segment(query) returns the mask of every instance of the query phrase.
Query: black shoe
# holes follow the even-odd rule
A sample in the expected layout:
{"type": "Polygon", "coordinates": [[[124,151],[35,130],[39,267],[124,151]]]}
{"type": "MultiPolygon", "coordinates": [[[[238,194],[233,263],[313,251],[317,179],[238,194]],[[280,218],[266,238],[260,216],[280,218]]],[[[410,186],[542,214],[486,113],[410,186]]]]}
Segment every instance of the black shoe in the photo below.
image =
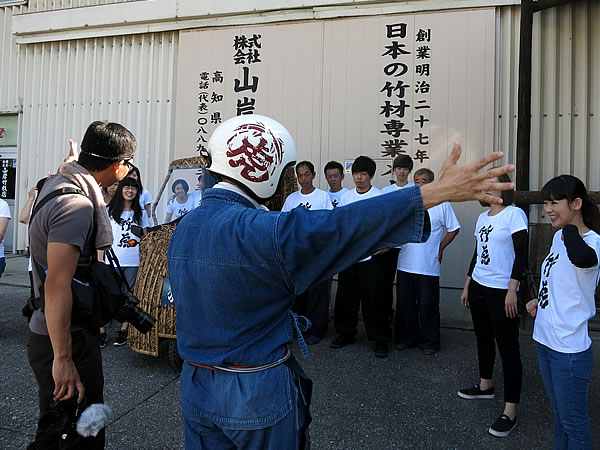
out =
{"type": "Polygon", "coordinates": [[[401,343],[397,343],[396,345],[396,349],[399,350],[406,350],[411,348],[413,348],[409,346],[409,345],[401,343]]]}
{"type": "Polygon", "coordinates": [[[423,353],[428,356],[430,356],[435,354],[440,350],[436,349],[423,349],[423,353]]]}
{"type": "Polygon", "coordinates": [[[118,330],[117,332],[117,336],[113,344],[115,346],[121,346],[127,344],[127,339],[128,331],[126,330],[118,330]]]}
{"type": "Polygon", "coordinates": [[[387,357],[389,353],[388,346],[386,343],[377,343],[375,347],[375,356],[378,358],[383,358],[387,357]]]}
{"type": "Polygon", "coordinates": [[[512,432],[515,427],[517,423],[517,417],[512,421],[507,415],[503,414],[489,429],[488,432],[492,435],[498,437],[506,437],[512,432]]]}
{"type": "Polygon", "coordinates": [[[355,342],[355,336],[339,335],[330,345],[331,348],[336,349],[342,348],[355,342]]]}
{"type": "Polygon", "coordinates": [[[457,393],[459,397],[467,399],[492,399],[495,397],[495,393],[494,386],[486,390],[481,390],[479,385],[472,386],[474,387],[459,390],[457,393]]]}
{"type": "Polygon", "coordinates": [[[100,348],[104,348],[106,346],[107,340],[107,333],[105,332],[101,333],[100,334],[99,340],[100,342],[100,348]]]}

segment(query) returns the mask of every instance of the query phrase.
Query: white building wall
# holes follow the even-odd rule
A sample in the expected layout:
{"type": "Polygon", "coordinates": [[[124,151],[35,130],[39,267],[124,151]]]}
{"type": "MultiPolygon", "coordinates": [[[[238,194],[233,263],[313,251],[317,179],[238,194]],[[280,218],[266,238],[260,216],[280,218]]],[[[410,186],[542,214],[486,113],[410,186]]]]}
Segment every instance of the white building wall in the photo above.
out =
{"type": "MultiPolygon", "coordinates": [[[[49,43],[30,43],[17,47],[10,28],[13,15],[32,17],[28,13],[52,14],[52,10],[78,9],[87,14],[85,7],[118,8],[118,0],[31,0],[27,6],[0,7],[0,113],[15,113],[23,110],[21,121],[19,192],[23,193],[38,178],[55,169],[66,153],[68,137],[80,140],[87,124],[97,118],[120,121],[130,128],[139,139],[141,151],[137,163],[150,190],[156,192],[164,175],[164,169],[175,152],[174,95],[178,48],[178,30],[138,34],[144,26],[149,30],[164,28],[174,30],[201,26],[238,25],[300,19],[325,20],[332,30],[336,25],[334,18],[361,15],[370,16],[431,10],[431,2],[418,1],[378,4],[362,1],[358,7],[348,7],[337,1],[301,3],[289,4],[295,8],[278,13],[260,14],[253,12],[250,3],[239,1],[239,14],[219,18],[202,16],[191,1],[177,0],[182,17],[129,28],[125,25],[91,30],[98,35],[88,39],[73,39],[67,30],[56,34],[62,43],[52,42],[52,31],[44,29],[43,23],[53,23],[45,14],[38,23],[28,20],[21,23],[19,39],[23,42],[35,41],[36,32],[49,43]],[[98,37],[113,33],[118,37],[98,37]]],[[[547,179],[561,173],[572,173],[582,178],[591,190],[600,190],[600,129],[598,122],[600,99],[600,1],[582,0],[534,14],[531,164],[531,189],[539,189],[547,179]]],[[[489,87],[494,96],[493,130],[484,130],[484,143],[491,139],[493,149],[506,151],[506,162],[515,162],[516,145],[519,27],[519,6],[513,1],[472,2],[471,6],[497,5],[495,24],[477,24],[495,27],[495,83],[489,87]]],[[[459,238],[468,240],[453,246],[462,255],[449,254],[443,269],[453,271],[451,284],[460,283],[464,270],[459,266],[448,269],[448,261],[465,260],[471,249],[472,221],[479,210],[477,205],[456,207],[464,228],[459,238]]],[[[147,0],[147,6],[165,5],[162,10],[170,10],[165,0],[147,0]]],[[[323,146],[323,140],[302,136],[305,142],[323,146]]],[[[25,239],[22,229],[18,236],[18,249],[24,249],[25,239]]],[[[328,151],[320,161],[342,156],[328,151]]],[[[324,107],[321,128],[325,128],[329,117],[324,107]]],[[[454,2],[438,2],[440,8],[453,8],[454,2]]],[[[466,101],[457,92],[454,102],[466,101]]],[[[464,44],[482,45],[467,39],[464,44]]],[[[23,194],[17,201],[21,206],[25,198],[23,194]]],[[[466,119],[457,114],[457,123],[466,119]]],[[[318,123],[313,132],[320,133],[318,123]]]]}

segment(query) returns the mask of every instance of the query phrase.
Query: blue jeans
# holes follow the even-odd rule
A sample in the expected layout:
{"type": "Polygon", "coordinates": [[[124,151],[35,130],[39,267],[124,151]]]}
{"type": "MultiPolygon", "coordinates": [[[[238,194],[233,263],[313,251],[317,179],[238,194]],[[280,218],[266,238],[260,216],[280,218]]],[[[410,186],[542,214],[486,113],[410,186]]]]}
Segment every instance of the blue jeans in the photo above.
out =
{"type": "Polygon", "coordinates": [[[0,259],[0,278],[3,273],[5,269],[6,265],[5,258],[3,257],[1,258],[0,259]]]}
{"type": "Polygon", "coordinates": [[[565,353],[557,352],[539,343],[537,345],[538,360],[543,381],[550,401],[554,416],[554,449],[592,449],[592,441],[588,408],[588,385],[591,377],[593,365],[592,347],[580,353],[565,353]]]}

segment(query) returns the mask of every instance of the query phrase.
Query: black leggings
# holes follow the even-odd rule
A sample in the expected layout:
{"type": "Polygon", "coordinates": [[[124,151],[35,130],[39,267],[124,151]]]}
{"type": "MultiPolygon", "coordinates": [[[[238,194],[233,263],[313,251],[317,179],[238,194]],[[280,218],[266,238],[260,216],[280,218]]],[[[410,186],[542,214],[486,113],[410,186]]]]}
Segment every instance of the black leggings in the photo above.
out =
{"type": "Polygon", "coordinates": [[[495,344],[497,344],[502,361],[504,380],[504,401],[512,403],[519,403],[522,383],[522,365],[518,339],[519,333],[518,325],[519,321],[518,317],[508,318],[505,312],[505,299],[507,290],[491,288],[481,285],[474,280],[470,281],[468,293],[468,299],[477,341],[480,378],[485,379],[492,379],[495,359],[495,344]]]}

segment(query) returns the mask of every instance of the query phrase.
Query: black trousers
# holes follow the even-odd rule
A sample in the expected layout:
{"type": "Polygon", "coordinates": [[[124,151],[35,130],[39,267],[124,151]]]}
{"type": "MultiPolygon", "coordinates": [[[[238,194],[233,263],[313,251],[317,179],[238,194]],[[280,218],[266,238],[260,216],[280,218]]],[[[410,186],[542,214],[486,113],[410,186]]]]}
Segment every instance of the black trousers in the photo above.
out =
{"type": "Polygon", "coordinates": [[[400,249],[396,248],[391,248],[386,252],[377,256],[381,262],[384,273],[384,284],[385,294],[389,297],[385,300],[390,306],[389,318],[393,317],[393,302],[394,280],[396,276],[398,257],[400,249]]]}
{"type": "Polygon", "coordinates": [[[326,334],[328,326],[329,306],[332,280],[329,279],[311,286],[304,294],[296,296],[292,309],[295,312],[306,317],[313,323],[309,330],[309,334],[321,338],[326,334]]]}
{"type": "Polygon", "coordinates": [[[358,314],[360,308],[362,308],[362,315],[368,339],[377,343],[386,343],[390,341],[392,336],[389,318],[391,308],[390,299],[385,288],[384,260],[376,256],[368,261],[357,263],[339,274],[338,283],[334,312],[334,321],[336,332],[341,335],[350,336],[356,336],[357,332],[358,314]]]}
{"type": "Polygon", "coordinates": [[[397,298],[394,331],[396,343],[402,344],[412,347],[418,346],[423,349],[440,350],[440,319],[439,304],[440,300],[439,285],[439,277],[415,274],[397,270],[396,300],[397,298]]]}
{"type": "MultiPolygon", "coordinates": [[[[99,334],[97,330],[79,330],[72,333],[72,357],[81,380],[85,388],[87,404],[98,403],[103,403],[103,387],[104,381],[102,367],[101,351],[99,345],[99,334]]],[[[55,386],[52,374],[53,352],[49,336],[41,335],[30,332],[27,347],[29,363],[35,375],[38,386],[40,416],[49,408],[51,396],[55,386]]],[[[51,450],[59,448],[59,442],[55,436],[47,434],[38,428],[36,435],[37,448],[41,448],[51,450]]],[[[105,433],[102,429],[96,437],[91,437],[79,440],[81,444],[73,448],[88,449],[104,449],[105,433]]]]}
{"type": "Polygon", "coordinates": [[[522,363],[520,354],[519,341],[518,317],[508,318],[505,312],[505,299],[507,290],[491,288],[480,285],[474,280],[470,281],[468,295],[468,299],[477,341],[480,378],[492,380],[495,357],[496,343],[501,356],[504,379],[504,402],[519,403],[522,383],[522,363]]]}

